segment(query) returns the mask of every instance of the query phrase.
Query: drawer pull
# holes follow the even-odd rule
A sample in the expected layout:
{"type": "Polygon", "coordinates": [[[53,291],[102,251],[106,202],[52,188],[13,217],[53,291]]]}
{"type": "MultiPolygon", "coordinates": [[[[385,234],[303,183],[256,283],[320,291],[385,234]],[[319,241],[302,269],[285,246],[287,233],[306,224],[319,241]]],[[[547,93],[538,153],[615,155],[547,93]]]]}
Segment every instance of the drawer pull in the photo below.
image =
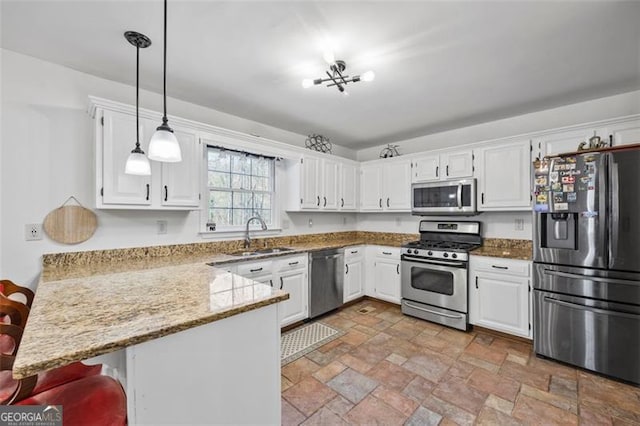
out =
{"type": "Polygon", "coordinates": [[[492,265],[492,268],[504,270],[508,270],[509,268],[506,266],[502,266],[492,265]]]}
{"type": "Polygon", "coordinates": [[[392,253],[391,252],[387,252],[383,251],[382,254],[385,255],[392,255],[392,253]]]}
{"type": "Polygon", "coordinates": [[[356,254],[360,251],[356,250],[352,250],[354,251],[350,251],[350,254],[356,254]]]}
{"type": "Polygon", "coordinates": [[[255,273],[253,272],[258,272],[263,270],[263,267],[259,267],[261,268],[254,269],[250,269],[250,272],[255,273]]]}
{"type": "Polygon", "coordinates": [[[294,261],[296,262],[289,262],[288,264],[291,266],[299,264],[299,261],[294,261]]]}

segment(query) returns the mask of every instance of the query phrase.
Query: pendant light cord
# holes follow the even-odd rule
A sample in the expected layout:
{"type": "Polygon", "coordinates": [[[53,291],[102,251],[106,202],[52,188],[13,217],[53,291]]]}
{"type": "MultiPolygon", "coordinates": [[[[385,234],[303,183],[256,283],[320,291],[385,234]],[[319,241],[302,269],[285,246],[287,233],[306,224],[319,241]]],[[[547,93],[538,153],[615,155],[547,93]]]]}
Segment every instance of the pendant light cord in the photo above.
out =
{"type": "Polygon", "coordinates": [[[139,134],[140,129],[139,124],[139,52],[140,48],[138,44],[136,47],[136,150],[140,149],[139,134]]]}
{"type": "Polygon", "coordinates": [[[166,99],[166,71],[167,49],[167,0],[164,0],[164,38],[163,71],[163,89],[164,107],[163,124],[167,125],[166,99]]]}

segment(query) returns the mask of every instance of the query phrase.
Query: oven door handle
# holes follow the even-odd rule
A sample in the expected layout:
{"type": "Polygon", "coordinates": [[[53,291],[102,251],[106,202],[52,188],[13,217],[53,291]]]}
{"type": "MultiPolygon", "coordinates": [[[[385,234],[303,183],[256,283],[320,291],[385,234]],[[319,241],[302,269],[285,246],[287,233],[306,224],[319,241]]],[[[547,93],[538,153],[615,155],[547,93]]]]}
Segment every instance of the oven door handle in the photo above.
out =
{"type": "Polygon", "coordinates": [[[460,262],[453,262],[445,261],[431,260],[425,261],[427,260],[419,260],[411,258],[406,260],[413,263],[423,264],[427,264],[426,265],[430,264],[447,266],[458,267],[464,267],[466,263],[460,262]]]}
{"type": "Polygon", "coordinates": [[[617,316],[626,318],[637,319],[640,315],[615,311],[588,306],[576,303],[568,302],[545,296],[544,301],[566,307],[595,313],[600,314],[617,316]]]}
{"type": "Polygon", "coordinates": [[[429,313],[441,316],[448,318],[457,319],[464,319],[464,315],[453,315],[445,313],[435,311],[431,310],[418,306],[412,304],[406,301],[404,301],[404,303],[407,307],[429,313]]]}
{"type": "Polygon", "coordinates": [[[543,274],[548,275],[555,276],[572,279],[577,279],[597,282],[617,284],[630,285],[638,286],[639,282],[637,281],[621,279],[611,278],[592,276],[581,275],[572,273],[557,271],[545,269],[543,274]]]}
{"type": "Polygon", "coordinates": [[[462,209],[462,185],[460,182],[457,187],[457,205],[458,209],[462,209]]]}

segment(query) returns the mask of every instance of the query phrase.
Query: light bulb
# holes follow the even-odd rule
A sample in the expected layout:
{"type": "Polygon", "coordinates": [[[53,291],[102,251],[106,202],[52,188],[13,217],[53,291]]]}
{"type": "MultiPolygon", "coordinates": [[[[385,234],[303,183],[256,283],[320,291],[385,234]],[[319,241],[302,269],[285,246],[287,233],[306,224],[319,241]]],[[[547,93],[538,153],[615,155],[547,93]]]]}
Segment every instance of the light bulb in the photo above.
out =
{"type": "Polygon", "coordinates": [[[182,159],[180,146],[173,132],[159,128],[153,135],[149,144],[149,148],[148,158],[155,161],[168,162],[180,162],[182,159]]]}
{"type": "Polygon", "coordinates": [[[151,175],[150,164],[148,159],[142,151],[138,152],[137,153],[135,149],[129,156],[126,162],[125,169],[125,174],[132,175],[137,175],[146,176],[151,175]]]}
{"type": "Polygon", "coordinates": [[[375,78],[375,73],[372,71],[367,71],[361,75],[360,78],[362,81],[369,82],[373,81],[375,78]]]}
{"type": "Polygon", "coordinates": [[[323,54],[323,57],[326,62],[330,65],[334,64],[335,62],[335,56],[333,50],[325,50],[323,54]]]}
{"type": "Polygon", "coordinates": [[[302,82],[302,87],[304,88],[308,88],[312,86],[313,86],[314,83],[312,79],[303,79],[302,82]]]}

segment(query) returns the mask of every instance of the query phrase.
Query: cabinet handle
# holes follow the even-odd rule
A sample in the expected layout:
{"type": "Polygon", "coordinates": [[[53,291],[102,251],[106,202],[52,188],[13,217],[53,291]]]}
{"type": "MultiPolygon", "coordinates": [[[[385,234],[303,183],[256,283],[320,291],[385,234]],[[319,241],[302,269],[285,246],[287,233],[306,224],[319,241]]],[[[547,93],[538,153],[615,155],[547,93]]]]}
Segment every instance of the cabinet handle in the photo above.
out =
{"type": "Polygon", "coordinates": [[[384,252],[383,250],[382,254],[385,255],[392,255],[392,253],[390,252],[384,252]]]}
{"type": "Polygon", "coordinates": [[[263,270],[263,267],[262,267],[255,269],[251,269],[250,272],[258,272],[263,270]]]}
{"type": "Polygon", "coordinates": [[[509,268],[506,266],[500,266],[492,265],[492,268],[504,270],[508,270],[509,268]]]}
{"type": "Polygon", "coordinates": [[[324,202],[323,207],[326,207],[327,203],[327,200],[325,196],[323,196],[324,202]]]}
{"type": "Polygon", "coordinates": [[[481,194],[481,203],[484,204],[485,195],[484,192],[481,194]]]}
{"type": "Polygon", "coordinates": [[[296,262],[289,262],[288,264],[291,266],[299,264],[299,261],[294,261],[296,262]]]}
{"type": "Polygon", "coordinates": [[[317,205],[319,208],[320,204],[320,198],[321,197],[317,196],[317,205]]]}
{"type": "Polygon", "coordinates": [[[388,208],[390,207],[390,199],[388,196],[387,201],[386,203],[388,208]]]}
{"type": "Polygon", "coordinates": [[[346,276],[349,272],[348,264],[345,264],[346,272],[345,270],[345,274],[346,276]]]}
{"type": "Polygon", "coordinates": [[[341,207],[344,207],[344,200],[345,199],[341,198],[341,207]]]}
{"type": "Polygon", "coordinates": [[[398,276],[400,273],[400,269],[398,268],[400,268],[400,264],[397,264],[397,272],[398,276]]]}
{"type": "Polygon", "coordinates": [[[354,250],[349,252],[352,254],[356,254],[360,251],[356,250],[354,250]]]}
{"type": "Polygon", "coordinates": [[[166,184],[164,187],[165,194],[164,201],[167,201],[168,199],[168,187],[166,184]]]}
{"type": "Polygon", "coordinates": [[[438,177],[439,173],[439,166],[436,166],[436,170],[435,177],[438,177]]]}
{"type": "Polygon", "coordinates": [[[283,279],[284,278],[280,277],[280,290],[284,289],[283,288],[283,279]]]}
{"type": "Polygon", "coordinates": [[[447,164],[446,169],[446,176],[449,176],[449,167],[447,164]]]}
{"type": "Polygon", "coordinates": [[[146,198],[147,202],[149,200],[150,192],[150,184],[146,184],[146,198]]]}
{"type": "Polygon", "coordinates": [[[270,286],[273,287],[273,282],[271,278],[269,281],[270,282],[270,286]]]}
{"type": "Polygon", "coordinates": [[[475,285],[476,289],[480,288],[478,286],[478,278],[476,275],[475,280],[475,285]]]}
{"type": "Polygon", "coordinates": [[[382,208],[382,198],[380,198],[379,201],[379,207],[382,208]]]}

